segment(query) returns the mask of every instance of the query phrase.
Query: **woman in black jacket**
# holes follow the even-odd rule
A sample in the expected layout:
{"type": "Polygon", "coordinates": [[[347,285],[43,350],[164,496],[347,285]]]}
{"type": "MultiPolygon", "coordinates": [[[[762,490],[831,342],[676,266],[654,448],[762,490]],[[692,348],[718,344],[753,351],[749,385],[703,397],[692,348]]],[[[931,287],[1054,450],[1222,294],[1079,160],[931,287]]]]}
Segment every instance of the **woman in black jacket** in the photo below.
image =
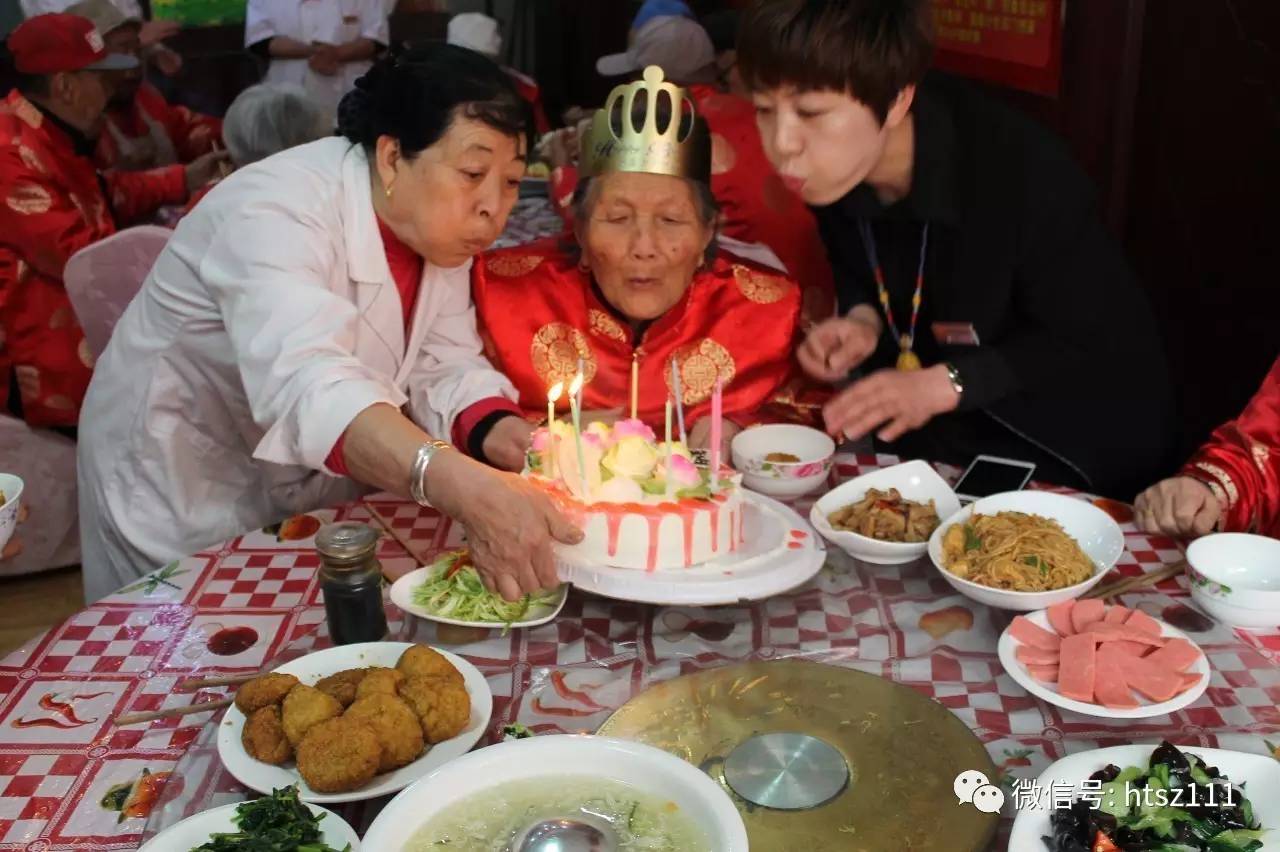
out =
{"type": "Polygon", "coordinates": [[[873,433],[888,452],[964,464],[981,452],[1033,461],[1044,480],[1126,497],[1160,471],[1172,444],[1170,386],[1151,309],[1097,213],[1092,185],[1059,140],[1043,128],[955,79],[926,73],[932,52],[926,0],[868,4],[865,0],[759,2],[744,16],[738,52],[743,78],[753,92],[765,149],[785,181],[814,208],[836,275],[841,314],[812,329],[798,356],[813,377],[835,383],[859,367],[863,377],[834,397],[824,412],[829,432],[855,439],[873,433]]]}

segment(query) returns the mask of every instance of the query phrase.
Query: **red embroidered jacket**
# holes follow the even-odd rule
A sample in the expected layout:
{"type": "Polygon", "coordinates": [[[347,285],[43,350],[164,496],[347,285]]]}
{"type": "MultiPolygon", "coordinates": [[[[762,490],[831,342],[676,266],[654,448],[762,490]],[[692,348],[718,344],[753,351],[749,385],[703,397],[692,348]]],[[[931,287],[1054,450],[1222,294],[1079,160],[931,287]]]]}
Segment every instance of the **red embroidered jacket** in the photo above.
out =
{"type": "MultiPolygon", "coordinates": [[[[584,411],[622,409],[629,416],[632,356],[639,359],[639,417],[660,433],[664,427],[665,404],[671,385],[671,360],[677,362],[688,429],[708,412],[716,379],[722,380],[724,416],[743,426],[770,421],[812,422],[824,401],[822,392],[805,393],[793,353],[799,331],[800,293],[793,281],[723,254],[708,269],[697,273],[681,301],[634,340],[629,326],[597,294],[590,277],[552,239],[482,255],[473,266],[473,296],[487,357],[517,386],[520,407],[530,420],[545,419],[548,389],[559,381],[568,385],[582,360],[587,381],[583,393],[584,411]]],[[[558,402],[561,413],[568,410],[567,395],[558,402]]]]}
{"type": "Polygon", "coordinates": [[[133,170],[190,162],[211,151],[214,142],[221,144],[222,123],[220,119],[194,112],[188,108],[170,104],[156,88],[144,83],[129,106],[107,112],[107,125],[99,137],[94,156],[95,161],[101,169],[121,168],[133,170]]]}
{"type": "Polygon", "coordinates": [[[1214,491],[1223,508],[1222,531],[1252,532],[1280,539],[1280,358],[1272,367],[1258,392],[1238,418],[1218,428],[1207,443],[1189,460],[1181,473],[1202,481],[1214,491]]]}
{"type": "Polygon", "coordinates": [[[7,398],[11,373],[17,376],[26,421],[34,426],[74,426],[91,375],[92,359],[61,278],[66,262],[76,251],[115,232],[117,222],[141,218],[165,204],[181,203],[187,195],[183,167],[100,175],[90,158],[77,153],[71,137],[15,90],[0,105],[0,329],[5,337],[0,352],[0,392],[7,398]]]}

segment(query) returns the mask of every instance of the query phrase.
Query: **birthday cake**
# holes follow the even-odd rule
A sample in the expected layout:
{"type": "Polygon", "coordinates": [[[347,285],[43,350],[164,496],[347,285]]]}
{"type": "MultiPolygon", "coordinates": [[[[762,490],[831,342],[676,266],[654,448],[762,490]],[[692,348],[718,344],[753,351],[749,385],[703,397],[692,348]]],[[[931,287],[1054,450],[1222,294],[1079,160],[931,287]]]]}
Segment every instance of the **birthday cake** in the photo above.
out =
{"type": "Polygon", "coordinates": [[[564,555],[574,561],[654,572],[680,570],[736,551],[742,540],[743,506],[739,475],[727,467],[712,475],[712,471],[696,466],[689,451],[681,442],[659,442],[651,429],[639,420],[623,420],[612,426],[594,422],[578,435],[569,424],[557,421],[535,432],[524,475],[551,493],[561,510],[585,532],[584,542],[564,549],[564,555]]]}

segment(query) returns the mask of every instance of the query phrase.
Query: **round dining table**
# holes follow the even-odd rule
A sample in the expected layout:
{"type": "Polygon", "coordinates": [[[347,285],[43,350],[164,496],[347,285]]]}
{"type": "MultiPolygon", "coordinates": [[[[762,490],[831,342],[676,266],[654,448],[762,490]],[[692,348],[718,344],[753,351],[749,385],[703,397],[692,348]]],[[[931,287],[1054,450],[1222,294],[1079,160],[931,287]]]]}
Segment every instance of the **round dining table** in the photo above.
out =
{"type": "MultiPolygon", "coordinates": [[[[1217,625],[1194,609],[1184,575],[1123,596],[1120,602],[1181,625],[1208,655],[1212,670],[1210,686],[1196,702],[1170,715],[1140,720],[1111,720],[1064,711],[1025,692],[1002,668],[995,649],[1013,613],[990,609],[955,592],[928,559],[896,568],[859,563],[832,547],[818,576],[789,593],[747,604],[704,608],[641,605],[573,592],[558,619],[538,627],[504,632],[423,622],[387,604],[392,638],[436,644],[462,655],[483,673],[494,696],[493,716],[483,744],[497,741],[506,725],[520,722],[538,734],[594,731],[620,706],[650,685],[691,672],[748,661],[799,659],[858,669],[912,687],[950,709],[985,745],[1007,792],[1069,753],[1120,744],[1161,740],[1280,756],[1280,630],[1244,632],[1217,625]]],[[[0,850],[128,850],[189,814],[253,796],[227,773],[217,758],[214,737],[221,712],[205,712],[121,726],[118,717],[227,698],[231,687],[178,691],[185,679],[255,672],[328,645],[313,531],[335,520],[386,522],[397,535],[384,535],[378,547],[385,575],[394,579],[439,553],[464,546],[464,530],[436,511],[384,494],[303,516],[277,529],[256,530],[156,570],[24,644],[0,663],[0,850]]],[[[1125,523],[1125,549],[1111,579],[1157,570],[1184,558],[1178,542],[1141,533],[1125,523]]],[[[831,484],[898,462],[890,457],[842,452],[833,468],[831,484]]],[[[337,808],[361,832],[385,802],[375,800],[337,808]]],[[[1008,795],[994,849],[1006,849],[1014,802],[1008,795]]],[[[805,515],[813,498],[795,504],[805,515]]]]}

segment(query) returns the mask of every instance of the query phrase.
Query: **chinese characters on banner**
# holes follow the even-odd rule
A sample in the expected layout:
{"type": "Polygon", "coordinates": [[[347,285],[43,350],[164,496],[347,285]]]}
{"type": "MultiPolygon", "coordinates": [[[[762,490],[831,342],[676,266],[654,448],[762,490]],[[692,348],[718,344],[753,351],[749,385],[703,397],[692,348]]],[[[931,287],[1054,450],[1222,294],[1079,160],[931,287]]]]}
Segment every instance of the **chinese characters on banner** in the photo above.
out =
{"type": "Polygon", "coordinates": [[[1064,0],[934,0],[938,52],[936,64],[942,69],[1012,87],[1050,96],[1057,95],[1061,73],[1061,49],[1064,0]]]}

